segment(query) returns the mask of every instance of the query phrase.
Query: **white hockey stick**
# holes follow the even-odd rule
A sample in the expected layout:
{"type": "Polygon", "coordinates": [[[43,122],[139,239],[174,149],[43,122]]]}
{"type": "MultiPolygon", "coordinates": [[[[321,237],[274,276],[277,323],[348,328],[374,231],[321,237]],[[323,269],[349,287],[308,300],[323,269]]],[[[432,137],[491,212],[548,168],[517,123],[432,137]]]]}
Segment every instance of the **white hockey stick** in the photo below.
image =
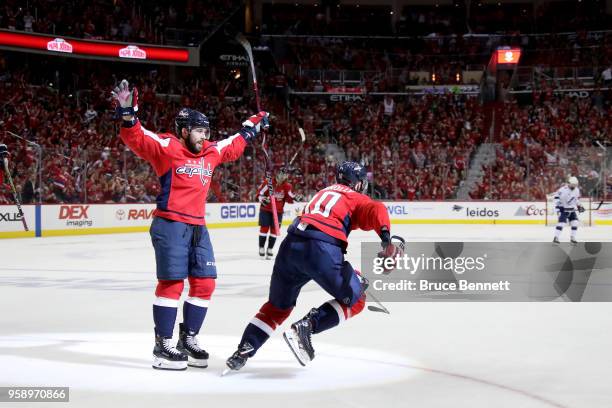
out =
{"type": "Polygon", "coordinates": [[[304,143],[306,139],[306,136],[304,131],[303,128],[299,127],[298,126],[298,131],[300,135],[301,141],[300,147],[299,148],[295,153],[289,162],[288,165],[289,167],[293,163],[297,156],[303,148],[304,143]]]}

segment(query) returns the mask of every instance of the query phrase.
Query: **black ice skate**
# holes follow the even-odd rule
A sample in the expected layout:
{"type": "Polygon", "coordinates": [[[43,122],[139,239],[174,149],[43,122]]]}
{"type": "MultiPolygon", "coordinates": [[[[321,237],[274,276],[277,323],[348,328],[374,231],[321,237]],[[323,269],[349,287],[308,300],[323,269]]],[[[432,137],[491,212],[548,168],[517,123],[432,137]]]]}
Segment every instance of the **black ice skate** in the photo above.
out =
{"type": "Polygon", "coordinates": [[[283,333],[284,338],[299,363],[303,366],[314,359],[315,354],[311,339],[312,331],[312,325],[310,316],[318,310],[313,308],[311,312],[302,319],[292,324],[290,329],[283,333]]]}
{"type": "Polygon", "coordinates": [[[267,260],[272,259],[273,255],[274,255],[272,250],[271,248],[267,248],[266,257],[267,260]]]}
{"type": "Polygon", "coordinates": [[[177,345],[177,349],[188,357],[188,365],[192,367],[205,368],[208,366],[207,362],[209,355],[205,350],[199,347],[195,332],[185,330],[184,324],[182,323],[178,325],[180,329],[179,340],[177,345]]]}
{"type": "Polygon", "coordinates": [[[237,371],[241,369],[245,365],[250,353],[255,349],[250,343],[246,342],[238,347],[232,356],[228,358],[226,362],[227,368],[224,372],[223,375],[230,371],[237,371]]]}
{"type": "Polygon", "coordinates": [[[155,345],[153,351],[153,362],[152,367],[156,369],[175,370],[183,370],[187,369],[187,363],[188,357],[176,348],[172,346],[172,337],[163,337],[156,334],[155,345]]]}
{"type": "Polygon", "coordinates": [[[259,254],[261,258],[262,256],[262,259],[265,255],[265,249],[263,247],[259,247],[259,254]]]}
{"type": "Polygon", "coordinates": [[[554,237],[553,242],[555,244],[559,244],[560,242],[558,238],[556,237],[554,237]]]}
{"type": "Polygon", "coordinates": [[[572,238],[571,237],[570,242],[572,245],[577,245],[578,243],[578,241],[576,239],[572,238]]]}

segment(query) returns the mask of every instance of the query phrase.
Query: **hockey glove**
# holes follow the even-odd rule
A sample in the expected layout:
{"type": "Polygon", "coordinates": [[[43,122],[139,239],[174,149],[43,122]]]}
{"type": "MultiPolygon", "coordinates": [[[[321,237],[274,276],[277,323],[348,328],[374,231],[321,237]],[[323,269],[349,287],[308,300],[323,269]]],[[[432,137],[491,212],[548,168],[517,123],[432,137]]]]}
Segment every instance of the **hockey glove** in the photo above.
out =
{"type": "Polygon", "coordinates": [[[405,245],[405,241],[402,237],[396,236],[392,236],[388,242],[382,241],[381,245],[384,249],[378,253],[378,258],[383,260],[381,261],[383,269],[382,274],[386,275],[396,269],[398,261],[404,254],[405,245]]]}
{"type": "Polygon", "coordinates": [[[125,117],[126,116],[134,116],[138,110],[138,90],[134,87],[130,92],[128,81],[124,79],[120,83],[111,93],[113,97],[117,102],[117,109],[116,107],[117,116],[125,117]]]}
{"type": "Polygon", "coordinates": [[[244,138],[248,142],[254,139],[262,129],[269,129],[269,113],[262,111],[252,116],[248,119],[242,123],[243,128],[239,132],[244,138]]]}
{"type": "Polygon", "coordinates": [[[579,213],[582,213],[586,211],[584,207],[580,205],[578,205],[577,208],[579,213]]]}
{"type": "Polygon", "coordinates": [[[262,196],[260,199],[260,203],[265,206],[266,205],[270,204],[270,197],[268,196],[262,196]]]}
{"type": "Polygon", "coordinates": [[[564,212],[564,207],[559,205],[555,207],[556,215],[559,216],[564,212]]]}
{"type": "Polygon", "coordinates": [[[0,144],[0,159],[2,159],[8,156],[9,154],[8,149],[6,144],[0,144]]]}

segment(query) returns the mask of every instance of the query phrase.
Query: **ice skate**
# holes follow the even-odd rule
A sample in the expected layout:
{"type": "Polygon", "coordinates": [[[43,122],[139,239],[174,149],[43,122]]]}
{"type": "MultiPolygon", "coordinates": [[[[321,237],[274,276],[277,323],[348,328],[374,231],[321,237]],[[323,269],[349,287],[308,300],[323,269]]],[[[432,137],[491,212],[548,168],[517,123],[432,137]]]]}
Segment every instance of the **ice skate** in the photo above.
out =
{"type": "Polygon", "coordinates": [[[266,258],[267,260],[272,259],[273,255],[274,255],[272,249],[270,248],[268,248],[266,254],[266,258]]]}
{"type": "Polygon", "coordinates": [[[555,244],[560,244],[560,242],[558,238],[556,237],[555,236],[552,242],[555,244]]]}
{"type": "Polygon", "coordinates": [[[183,322],[179,326],[180,330],[179,339],[177,346],[177,349],[188,357],[188,365],[192,367],[205,368],[208,366],[207,362],[209,355],[206,351],[199,346],[197,340],[195,332],[185,330],[183,322]]]}
{"type": "Polygon", "coordinates": [[[251,353],[254,349],[250,343],[246,342],[240,346],[234,353],[233,355],[226,360],[226,365],[227,367],[223,374],[224,375],[231,371],[237,371],[241,369],[246,363],[249,357],[249,353],[251,353]]]}
{"type": "Polygon", "coordinates": [[[315,355],[311,340],[312,330],[312,324],[310,318],[310,314],[317,310],[312,308],[311,312],[302,319],[292,324],[290,329],[283,333],[283,337],[298,361],[303,367],[309,362],[313,360],[315,355]]]}
{"type": "Polygon", "coordinates": [[[570,242],[572,245],[577,245],[578,243],[578,241],[576,239],[572,238],[571,237],[570,242]]]}
{"type": "Polygon", "coordinates": [[[265,249],[263,247],[259,247],[259,256],[263,259],[265,255],[265,249]]]}
{"type": "Polygon", "coordinates": [[[153,352],[153,362],[152,367],[156,369],[175,370],[183,370],[187,369],[187,365],[188,357],[176,348],[172,346],[172,337],[163,337],[156,334],[155,345],[153,352]]]}

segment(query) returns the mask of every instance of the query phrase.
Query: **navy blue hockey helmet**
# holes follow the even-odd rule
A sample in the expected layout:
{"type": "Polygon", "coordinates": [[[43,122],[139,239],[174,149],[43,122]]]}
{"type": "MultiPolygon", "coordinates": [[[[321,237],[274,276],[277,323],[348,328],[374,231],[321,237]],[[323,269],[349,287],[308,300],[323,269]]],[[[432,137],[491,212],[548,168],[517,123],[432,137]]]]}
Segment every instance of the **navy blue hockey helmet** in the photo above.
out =
{"type": "Polygon", "coordinates": [[[366,168],[360,164],[356,162],[345,161],[337,166],[336,177],[336,181],[340,184],[346,185],[355,190],[364,193],[367,191],[368,184],[366,168]]]}
{"type": "Polygon", "coordinates": [[[198,111],[188,108],[182,108],[178,113],[175,119],[175,123],[176,133],[178,137],[181,137],[181,130],[186,127],[189,132],[192,129],[200,127],[210,129],[209,121],[207,117],[202,113],[198,111]]]}

